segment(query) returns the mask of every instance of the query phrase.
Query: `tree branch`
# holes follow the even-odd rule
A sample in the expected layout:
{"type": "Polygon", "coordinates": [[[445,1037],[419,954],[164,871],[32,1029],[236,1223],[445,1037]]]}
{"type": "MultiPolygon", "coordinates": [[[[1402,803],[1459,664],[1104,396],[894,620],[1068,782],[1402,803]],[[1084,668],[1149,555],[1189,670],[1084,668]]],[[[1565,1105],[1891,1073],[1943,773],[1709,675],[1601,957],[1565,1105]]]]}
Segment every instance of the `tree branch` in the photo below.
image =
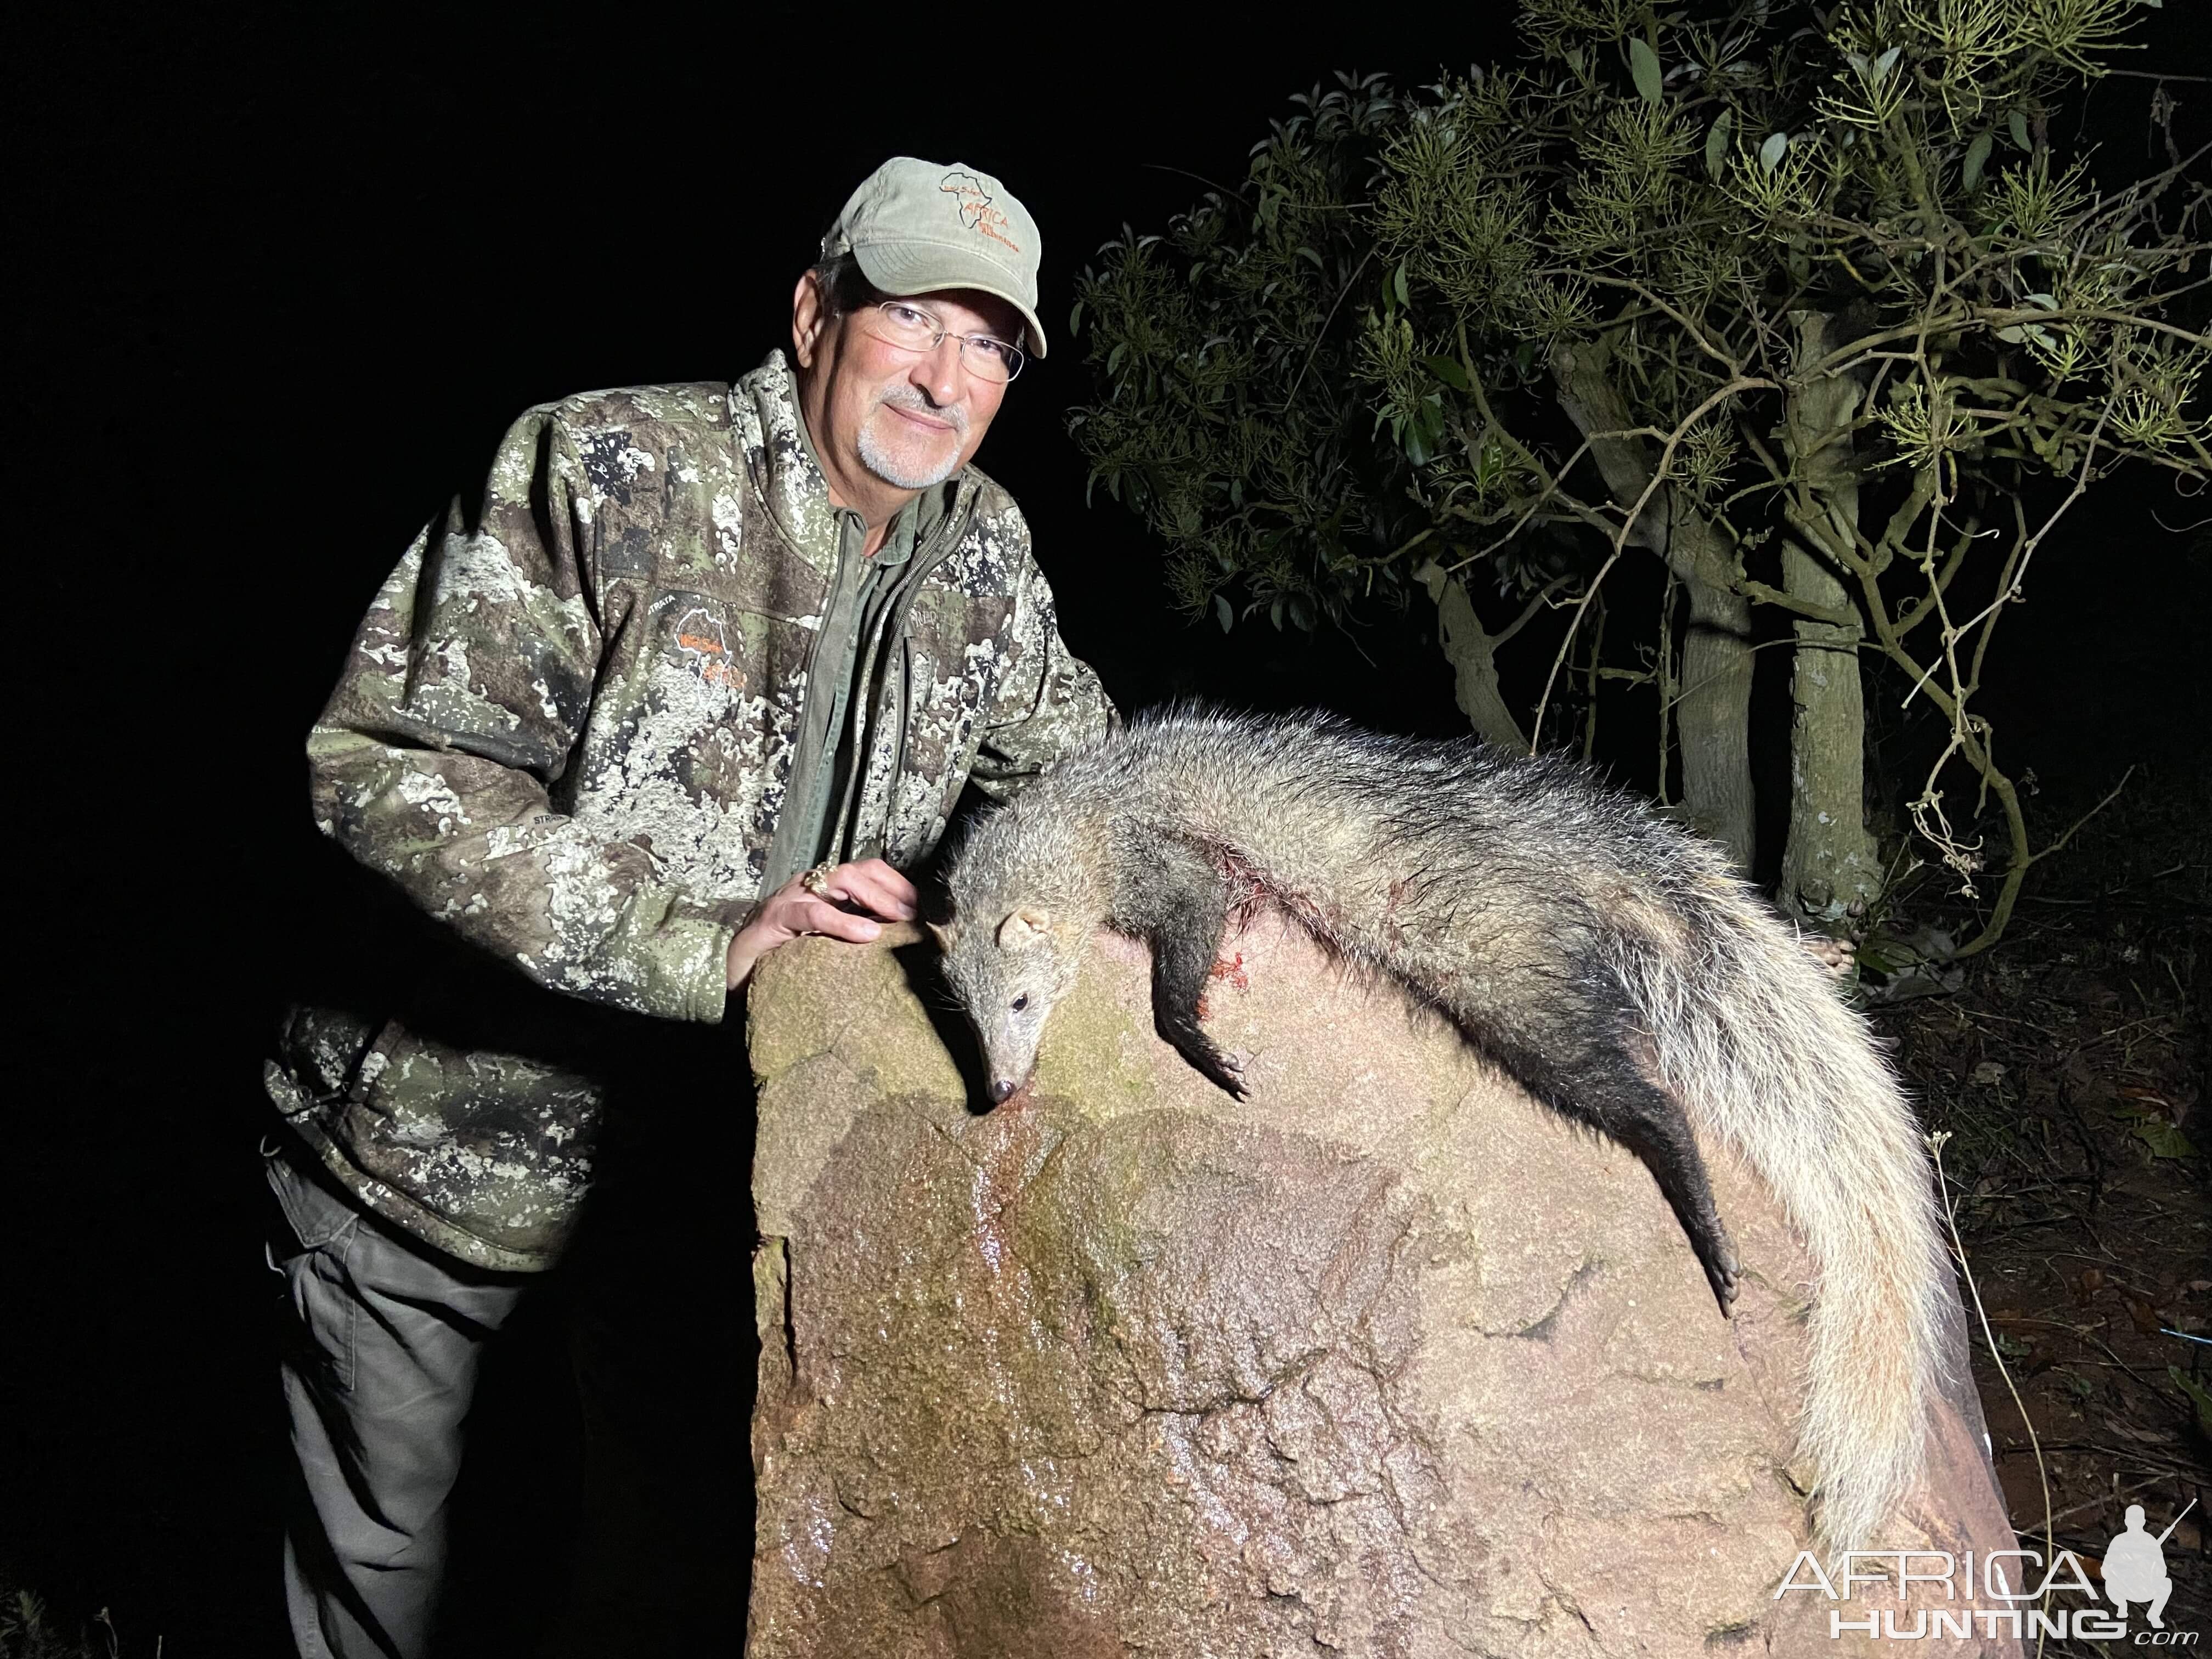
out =
{"type": "Polygon", "coordinates": [[[1577,606],[1546,682],[1532,725],[1532,756],[1540,736],[1543,717],[1560,667],[1572,643],[1583,615],[1607,574],[1622,556],[1631,535],[1657,489],[1665,480],[1674,454],[1683,436],[1708,411],[1742,391],[1759,388],[1779,389],[1775,382],[1760,378],[1740,376],[1712,392],[1668,434],[1660,456],[1644,488],[1623,520],[1607,558],[1589,583],[1577,606]]]}
{"type": "Polygon", "coordinates": [[[1749,599],[1838,627],[1856,625],[1861,620],[1855,612],[1838,611],[1812,604],[1756,580],[1742,577],[1735,585],[1735,590],[1749,599]]]}

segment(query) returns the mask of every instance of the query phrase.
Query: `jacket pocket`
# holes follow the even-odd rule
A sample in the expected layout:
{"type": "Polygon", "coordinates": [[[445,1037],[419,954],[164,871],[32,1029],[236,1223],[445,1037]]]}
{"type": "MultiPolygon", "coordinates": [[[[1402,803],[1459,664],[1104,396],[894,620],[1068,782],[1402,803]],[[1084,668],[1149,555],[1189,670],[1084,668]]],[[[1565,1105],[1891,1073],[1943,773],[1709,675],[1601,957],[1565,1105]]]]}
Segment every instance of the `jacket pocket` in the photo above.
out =
{"type": "MultiPolygon", "coordinates": [[[[575,1068],[574,1060],[477,1045],[479,1033],[455,1031],[434,1038],[392,1022],[368,1063],[333,1133],[358,1169],[435,1220],[495,1249],[526,1255],[550,1253],[566,1238],[589,1183],[606,1088],[601,1079],[575,1068]]],[[[547,997],[546,1016],[562,1020],[557,1000],[547,997]]]]}
{"type": "Polygon", "coordinates": [[[350,1260],[360,1235],[360,1217],[281,1154],[269,1159],[270,1186],[303,1248],[280,1265],[291,1314],[283,1344],[287,1364],[304,1376],[319,1375],[340,1394],[352,1389],[356,1371],[359,1298],[351,1287],[350,1260]]]}
{"type": "Polygon", "coordinates": [[[266,1158],[267,1178],[279,1206],[303,1250],[313,1250],[325,1246],[360,1220],[360,1212],[335,1195],[281,1150],[266,1158]]]}

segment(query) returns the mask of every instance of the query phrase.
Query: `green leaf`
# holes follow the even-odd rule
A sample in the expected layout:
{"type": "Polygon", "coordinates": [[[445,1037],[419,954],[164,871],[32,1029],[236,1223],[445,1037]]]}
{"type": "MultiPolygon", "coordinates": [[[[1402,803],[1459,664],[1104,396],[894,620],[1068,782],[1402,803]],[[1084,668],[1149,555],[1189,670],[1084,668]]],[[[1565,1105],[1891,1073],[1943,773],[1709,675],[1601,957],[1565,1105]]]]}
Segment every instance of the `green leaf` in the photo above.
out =
{"type": "Polygon", "coordinates": [[[2016,108],[2008,116],[2008,130],[2015,145],[2024,152],[2032,148],[2025,112],[2016,108]]]}
{"type": "Polygon", "coordinates": [[[1106,373],[1110,377],[1115,373],[1127,349],[1127,343],[1124,341],[1115,345],[1109,352],[1106,365],[1106,373]]]}
{"type": "Polygon", "coordinates": [[[1394,290],[1397,302],[1401,306],[1409,306],[1410,302],[1405,264],[1402,261],[1395,267],[1393,277],[1394,290]]]}
{"type": "MultiPolygon", "coordinates": [[[[2177,1365],[2170,1364],[2167,1369],[2169,1377],[2193,1403],[2199,1431],[2212,1436],[2212,1393],[2190,1377],[2177,1365]]],[[[2157,4],[2157,0],[2147,0],[2147,3],[2157,4]]]]}
{"type": "Polygon", "coordinates": [[[1759,161],[1763,172],[1771,174],[1782,161],[1789,144],[1788,134],[1774,133],[1764,141],[1759,152],[1759,161]]]}
{"type": "Polygon", "coordinates": [[[1876,84],[1884,80],[1894,67],[1900,55],[1901,48],[1893,46],[1875,59],[1872,67],[1872,79],[1876,84]]]}
{"type": "Polygon", "coordinates": [[[1302,245],[1295,251],[1297,256],[1310,260],[1317,270],[1326,270],[1322,255],[1312,247],[1302,245]]]}
{"type": "Polygon", "coordinates": [[[1465,393],[1472,391],[1472,382],[1464,367],[1456,360],[1448,356],[1426,356],[1422,360],[1424,364],[1438,380],[1457,391],[1465,393]]]}
{"type": "Polygon", "coordinates": [[[1978,136],[1971,143],[1966,153],[1962,171],[1962,185],[1969,191],[1978,185],[1993,146],[1994,134],[1985,131],[1978,136]]]}
{"type": "Polygon", "coordinates": [[[1271,623],[1279,632],[1281,629],[1283,621],[1284,604],[1282,599],[1279,597],[1270,605],[1269,614],[1271,623]]]}
{"type": "Polygon", "coordinates": [[[2125,1112],[2127,1131],[2137,1139],[2154,1158],[2175,1159],[2194,1158],[2197,1150],[2185,1134],[2158,1112],[2147,1110],[2125,1112]]]}
{"type": "Polygon", "coordinates": [[[1733,118],[1731,110],[1723,109],[1712,124],[1706,138],[1705,147],[1705,165],[1710,178],[1717,181],[1720,179],[1725,162],[1733,118]]]}
{"type": "Polygon", "coordinates": [[[1662,94],[1662,76],[1660,64],[1652,48],[1643,39],[1638,38],[1630,41],[1630,56],[1632,76],[1638,90],[1646,102],[1655,104],[1660,101],[1662,94]]]}
{"type": "Polygon", "coordinates": [[[1424,465],[1441,451],[1446,422],[1438,398],[1432,394],[1421,403],[1414,417],[1407,423],[1402,440],[1407,458],[1417,466],[1424,465]]]}
{"type": "Polygon", "coordinates": [[[1231,605],[1224,596],[1218,592],[1213,597],[1216,616],[1222,631],[1225,634],[1231,630],[1233,623],[1233,614],[1231,605]]]}

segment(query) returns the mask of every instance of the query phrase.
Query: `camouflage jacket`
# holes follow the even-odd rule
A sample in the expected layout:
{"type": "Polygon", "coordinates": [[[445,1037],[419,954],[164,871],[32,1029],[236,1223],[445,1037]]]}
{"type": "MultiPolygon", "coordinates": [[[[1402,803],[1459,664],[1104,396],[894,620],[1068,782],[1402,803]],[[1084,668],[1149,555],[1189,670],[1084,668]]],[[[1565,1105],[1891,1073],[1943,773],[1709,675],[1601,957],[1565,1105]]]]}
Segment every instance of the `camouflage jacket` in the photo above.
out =
{"type": "MultiPolygon", "coordinates": [[[[342,1182],[379,1214],[471,1263],[496,1269],[538,1269],[558,1255],[590,1178],[606,1081],[578,1031],[599,1017],[719,1022],[729,943],[762,894],[840,544],[840,518],[800,430],[789,370],[776,355],[744,380],[589,393],[526,412],[500,446],[478,513],[425,529],[376,597],[307,749],[318,826],[467,944],[480,967],[395,1009],[296,1007],[266,1076],[276,1106],[342,1182]]],[[[968,780],[1001,799],[1069,746],[1115,720],[1093,672],[1065,649],[1022,516],[1006,492],[971,466],[952,479],[903,586],[860,649],[855,692],[868,701],[844,852],[909,866],[933,848],[968,780]]]]}

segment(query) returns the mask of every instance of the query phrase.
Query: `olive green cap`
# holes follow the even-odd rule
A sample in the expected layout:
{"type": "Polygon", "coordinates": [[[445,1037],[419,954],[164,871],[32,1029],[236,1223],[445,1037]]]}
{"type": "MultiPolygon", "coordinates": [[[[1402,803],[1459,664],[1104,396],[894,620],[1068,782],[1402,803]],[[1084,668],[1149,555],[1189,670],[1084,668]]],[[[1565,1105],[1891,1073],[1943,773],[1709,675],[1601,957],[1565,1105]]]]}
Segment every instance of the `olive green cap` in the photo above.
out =
{"type": "Polygon", "coordinates": [[[1029,211],[995,178],[957,162],[945,165],[900,155],[884,162],[857,188],[822,240],[824,259],[850,252],[872,285],[890,296],[915,295],[956,289],[973,289],[1001,298],[1017,308],[1027,327],[1025,349],[1040,359],[1046,355],[1046,336],[1036,311],[1041,234],[1029,211]]]}

